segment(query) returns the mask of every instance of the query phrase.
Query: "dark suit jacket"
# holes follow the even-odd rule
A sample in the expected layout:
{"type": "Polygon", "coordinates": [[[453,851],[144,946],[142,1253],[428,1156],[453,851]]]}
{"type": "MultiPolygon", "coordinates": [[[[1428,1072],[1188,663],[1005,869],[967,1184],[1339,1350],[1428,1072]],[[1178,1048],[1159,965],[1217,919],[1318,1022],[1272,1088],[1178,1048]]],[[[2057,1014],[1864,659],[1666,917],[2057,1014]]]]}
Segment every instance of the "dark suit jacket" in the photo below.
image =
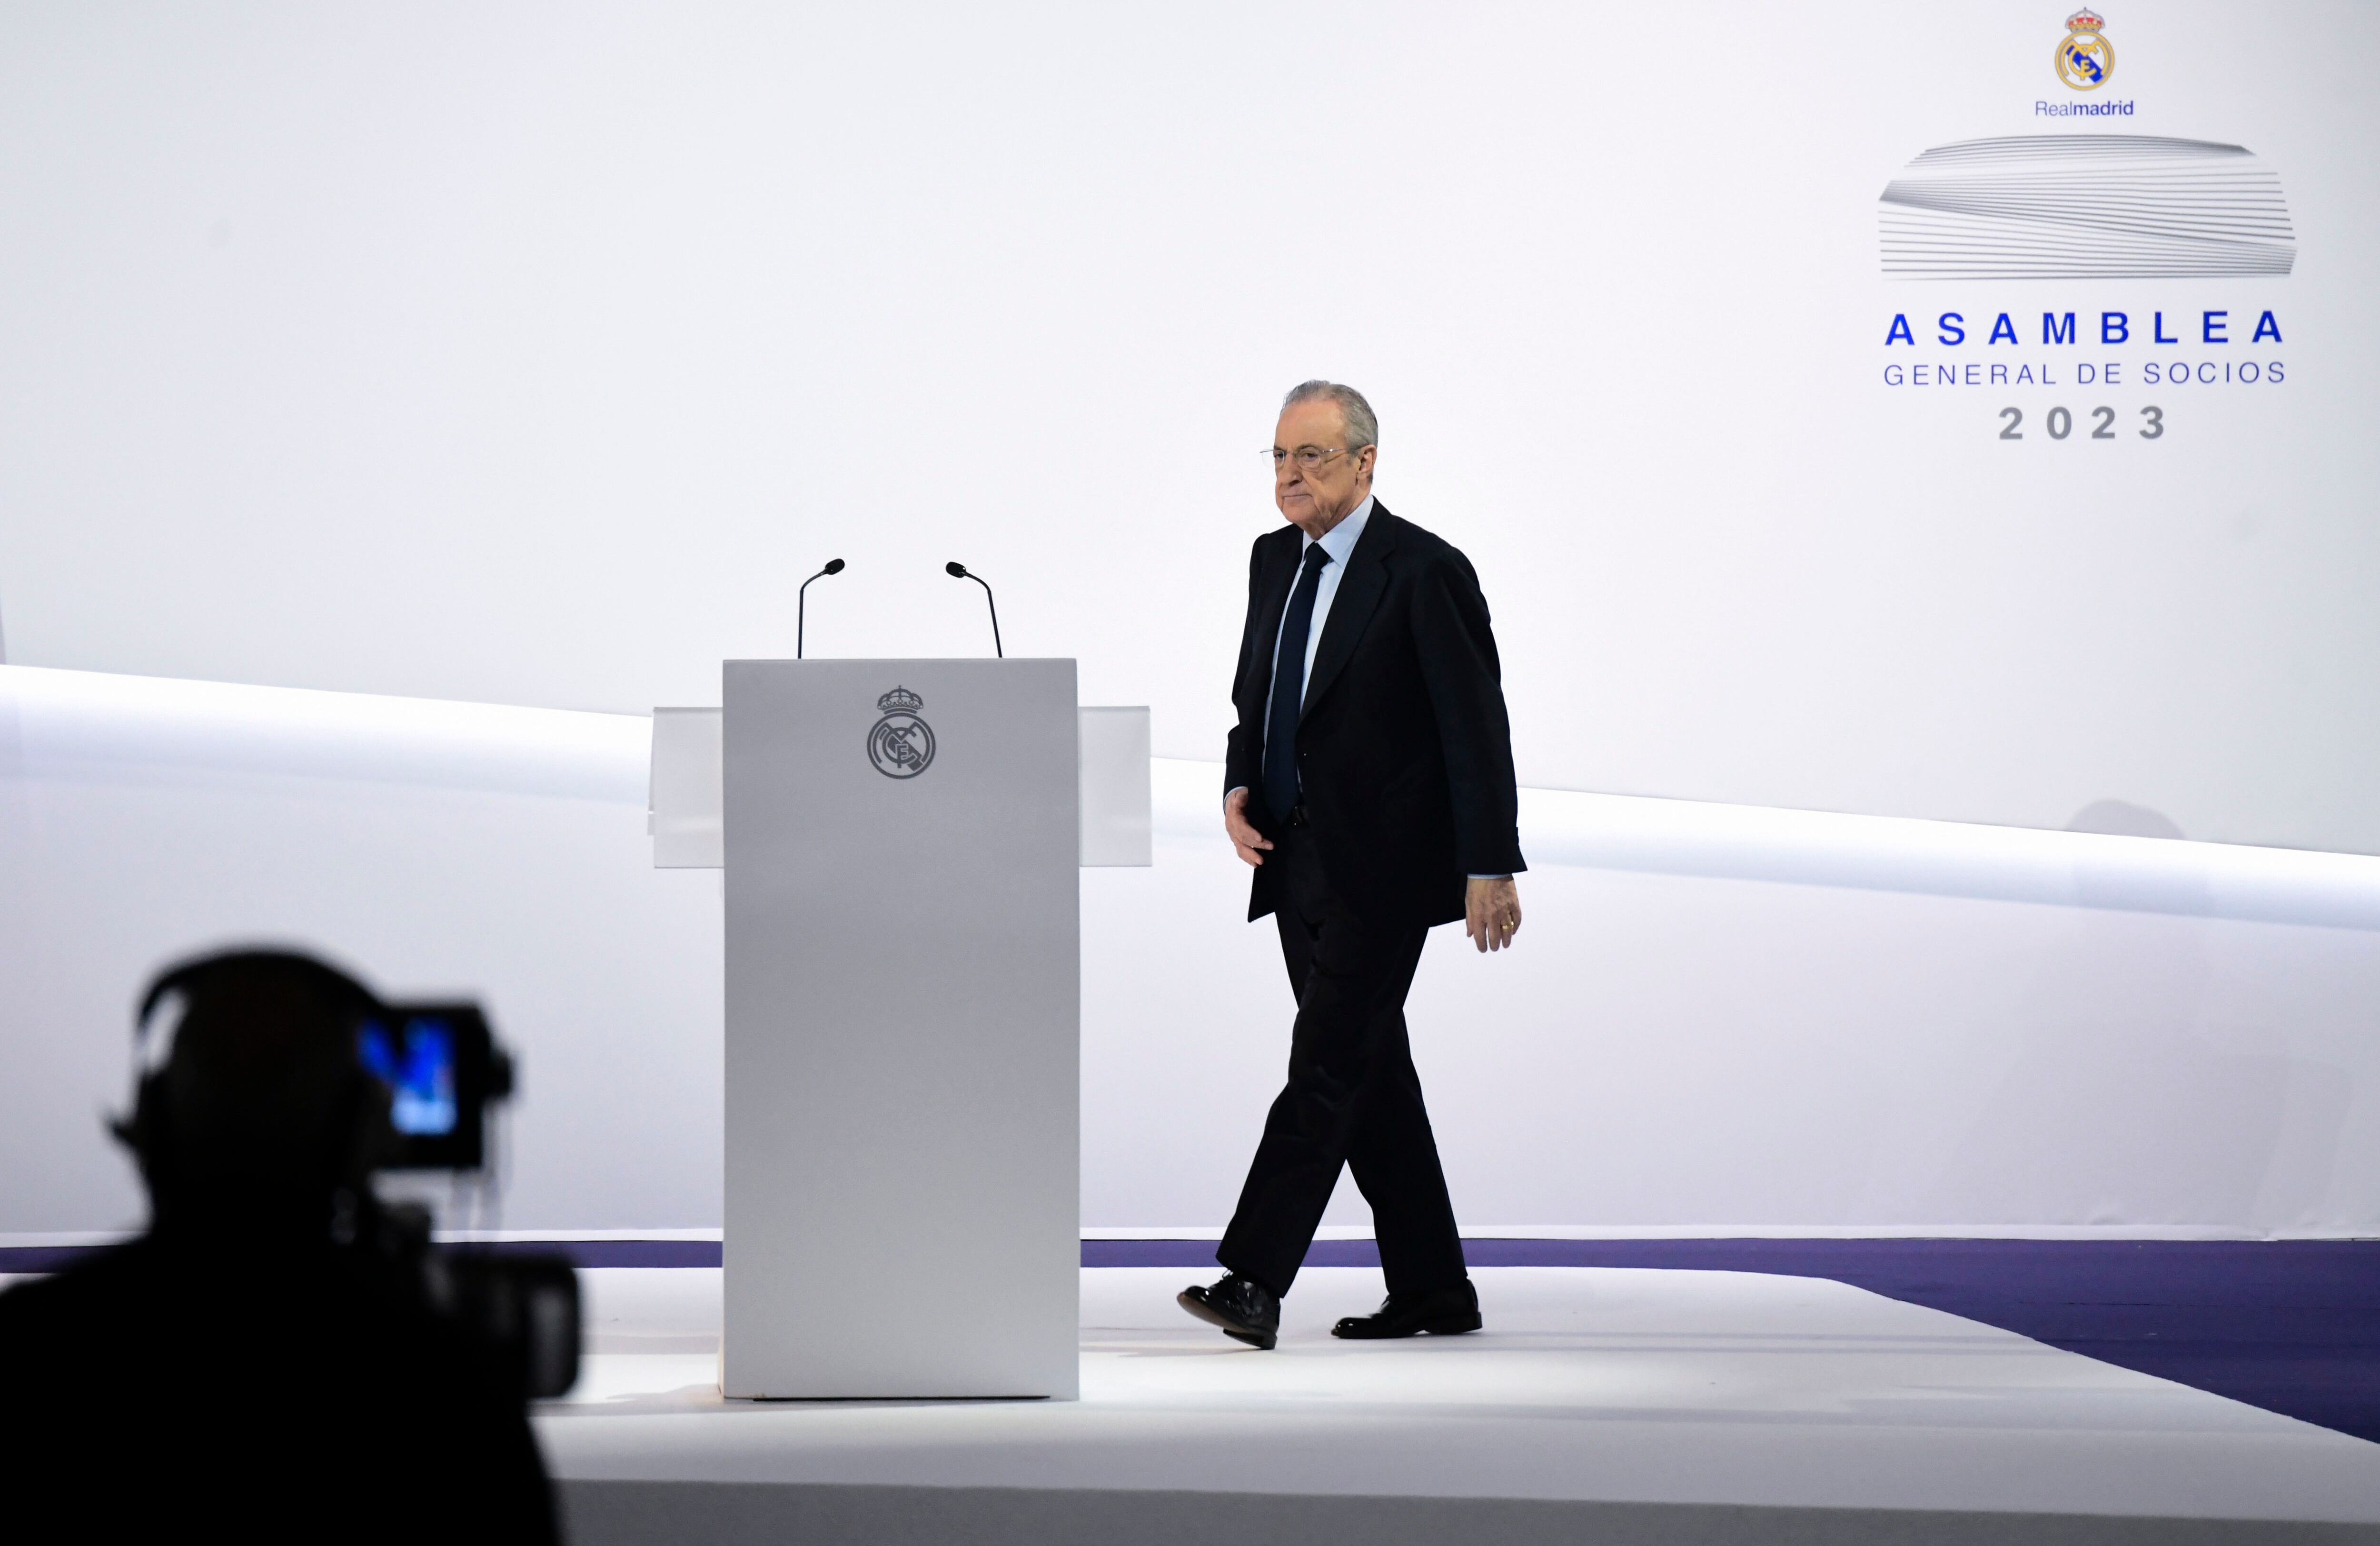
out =
{"type": "MultiPolygon", "coordinates": [[[[1327,615],[1296,732],[1304,802],[1331,888],[1354,911],[1386,921],[1429,925],[1463,918],[1466,875],[1515,873],[1525,868],[1517,842],[1516,791],[1508,723],[1488,610],[1471,565],[1457,549],[1376,503],[1327,615]]],[[[1261,789],[1266,712],[1280,622],[1302,560],[1302,532],[1286,525],[1255,542],[1251,555],[1249,607],[1232,696],[1239,720],[1229,739],[1225,789],[1247,785],[1251,822],[1279,841],[1261,789]]],[[[1274,866],[1256,870],[1249,917],[1263,918],[1279,901],[1274,866]]]]}

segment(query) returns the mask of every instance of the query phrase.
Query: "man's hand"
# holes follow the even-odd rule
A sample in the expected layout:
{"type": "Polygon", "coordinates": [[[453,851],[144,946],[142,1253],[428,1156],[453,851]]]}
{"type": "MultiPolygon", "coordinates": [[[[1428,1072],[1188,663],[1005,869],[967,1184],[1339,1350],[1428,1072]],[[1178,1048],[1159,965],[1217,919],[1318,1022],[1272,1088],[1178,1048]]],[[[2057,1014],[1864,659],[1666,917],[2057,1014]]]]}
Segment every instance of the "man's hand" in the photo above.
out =
{"type": "Polygon", "coordinates": [[[1511,877],[1490,879],[1472,878],[1466,883],[1466,931],[1481,953],[1511,947],[1522,919],[1515,883],[1511,877]]]}
{"type": "Polygon", "coordinates": [[[1244,861],[1252,866],[1259,866],[1264,862],[1262,851],[1273,848],[1271,841],[1264,837],[1246,819],[1245,809],[1250,794],[1248,787],[1241,786],[1227,793],[1224,804],[1224,823],[1228,834],[1244,861]]]}

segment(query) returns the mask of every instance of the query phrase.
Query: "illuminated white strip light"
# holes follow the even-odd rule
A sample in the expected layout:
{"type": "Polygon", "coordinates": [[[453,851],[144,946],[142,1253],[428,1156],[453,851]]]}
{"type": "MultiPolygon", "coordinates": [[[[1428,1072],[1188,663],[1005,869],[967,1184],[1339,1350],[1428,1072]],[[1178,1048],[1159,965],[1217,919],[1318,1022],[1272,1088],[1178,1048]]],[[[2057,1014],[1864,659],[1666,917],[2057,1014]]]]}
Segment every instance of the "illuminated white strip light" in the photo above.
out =
{"type": "Polygon", "coordinates": [[[2287,275],[2294,265],[2294,238],[2279,178],[2241,146],[2145,136],[2089,134],[1998,138],[1937,147],[1924,152],[1885,188],[1878,206],[1883,270],[1888,276],[1943,279],[2287,275]]]}
{"type": "MultiPolygon", "coordinates": [[[[1524,788],[1520,793],[1521,844],[1529,863],[1901,892],[1995,900],[2380,931],[2380,858],[2374,857],[1587,793],[1524,788]]],[[[1220,837],[1220,763],[1154,761],[1156,831],[1170,837],[1220,837]]]]}
{"type": "Polygon", "coordinates": [[[650,721],[635,716],[0,665],[0,775],[58,779],[170,780],[227,775],[305,777],[459,788],[645,805],[650,721]]]}
{"type": "MultiPolygon", "coordinates": [[[[1521,791],[1523,846],[1532,864],[1796,883],[2380,931],[2380,858],[1550,790],[1521,791]]],[[[0,665],[0,777],[177,781],[220,776],[328,778],[486,790],[644,807],[650,752],[649,718],[0,665]]],[[[1220,763],[1159,759],[1151,761],[1155,832],[1163,838],[1220,844],[1220,763]]]]}

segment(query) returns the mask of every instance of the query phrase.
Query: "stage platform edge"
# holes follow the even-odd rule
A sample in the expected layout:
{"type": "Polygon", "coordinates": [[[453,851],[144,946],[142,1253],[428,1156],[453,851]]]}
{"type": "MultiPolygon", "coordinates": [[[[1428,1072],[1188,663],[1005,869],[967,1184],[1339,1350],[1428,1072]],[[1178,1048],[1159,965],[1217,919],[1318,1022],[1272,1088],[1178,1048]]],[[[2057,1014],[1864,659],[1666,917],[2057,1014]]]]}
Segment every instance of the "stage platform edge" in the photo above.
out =
{"type": "Polygon", "coordinates": [[[2341,1522],[1463,1497],[1357,1496],[1215,1491],[581,1479],[559,1483],[568,1538],[577,1546],[642,1546],[698,1540],[709,1546],[757,1546],[797,1540],[811,1546],[1198,1546],[1294,1542],[1301,1546],[2363,1546],[2380,1540],[2380,1527],[2341,1522]]]}

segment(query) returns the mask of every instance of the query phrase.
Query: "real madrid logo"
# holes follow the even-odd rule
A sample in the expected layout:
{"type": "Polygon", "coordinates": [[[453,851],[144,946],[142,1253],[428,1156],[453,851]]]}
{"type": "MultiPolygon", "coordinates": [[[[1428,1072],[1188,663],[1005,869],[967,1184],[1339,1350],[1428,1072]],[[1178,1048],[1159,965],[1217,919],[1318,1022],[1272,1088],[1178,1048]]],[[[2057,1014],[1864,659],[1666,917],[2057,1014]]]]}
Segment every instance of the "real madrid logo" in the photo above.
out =
{"type": "Polygon", "coordinates": [[[2058,77],[2069,86],[2078,91],[2093,91],[2104,84],[2112,73],[2114,63],[2113,47],[2102,34],[2105,19],[2085,8],[2066,18],[2069,35],[2058,44],[2054,57],[2058,77]]]}
{"type": "Polygon", "coordinates": [[[871,762],[881,774],[900,780],[914,777],[927,770],[935,756],[934,733],[917,712],[923,708],[922,697],[898,685],[876,701],[882,715],[868,734],[868,752],[871,762]]]}

